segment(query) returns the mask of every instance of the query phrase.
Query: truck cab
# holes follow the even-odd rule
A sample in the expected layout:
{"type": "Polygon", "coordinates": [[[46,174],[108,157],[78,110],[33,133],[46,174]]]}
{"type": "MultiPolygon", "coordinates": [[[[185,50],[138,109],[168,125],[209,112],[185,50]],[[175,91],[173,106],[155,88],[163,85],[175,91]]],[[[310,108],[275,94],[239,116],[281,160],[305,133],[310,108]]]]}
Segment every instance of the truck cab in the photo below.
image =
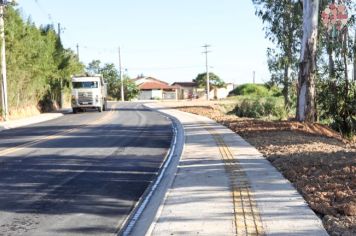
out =
{"type": "Polygon", "coordinates": [[[72,77],[72,94],[71,105],[74,113],[76,113],[80,110],[84,110],[92,108],[96,109],[100,112],[107,110],[107,86],[104,79],[101,75],[94,75],[92,76],[76,76],[72,77]]]}

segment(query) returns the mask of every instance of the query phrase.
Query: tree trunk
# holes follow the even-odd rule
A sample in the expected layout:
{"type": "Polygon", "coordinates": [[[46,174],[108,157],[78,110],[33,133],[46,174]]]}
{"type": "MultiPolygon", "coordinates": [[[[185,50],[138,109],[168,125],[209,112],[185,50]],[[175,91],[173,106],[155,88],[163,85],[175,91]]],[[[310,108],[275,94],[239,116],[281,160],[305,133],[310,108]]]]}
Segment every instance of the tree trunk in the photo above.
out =
{"type": "Polygon", "coordinates": [[[356,30],[355,32],[353,50],[353,82],[356,82],[356,30]]]}
{"type": "Polygon", "coordinates": [[[296,120],[303,122],[315,122],[317,113],[316,111],[315,92],[316,66],[316,52],[317,46],[318,28],[319,6],[319,0],[303,0],[303,35],[299,74],[298,83],[298,92],[297,107],[296,120]]]}
{"type": "Polygon", "coordinates": [[[328,35],[328,41],[327,52],[329,61],[328,65],[329,73],[329,78],[330,80],[335,78],[335,64],[334,60],[333,55],[334,50],[333,49],[332,40],[330,35],[328,35]]]}
{"type": "MultiPolygon", "coordinates": [[[[346,28],[343,35],[343,53],[344,73],[345,79],[344,98],[346,106],[348,106],[349,92],[349,86],[348,67],[348,62],[347,58],[348,50],[348,29],[346,28]]],[[[344,118],[343,116],[344,122],[346,122],[346,120],[349,116],[347,107],[345,107],[344,118]]]]}
{"type": "Polygon", "coordinates": [[[348,97],[349,89],[349,85],[348,68],[348,62],[347,58],[348,48],[348,29],[346,28],[344,32],[343,39],[343,59],[344,67],[345,85],[345,93],[346,99],[348,97]]]}
{"type": "Polygon", "coordinates": [[[289,67],[287,63],[285,66],[284,64],[284,78],[283,82],[284,86],[283,89],[284,103],[285,108],[288,113],[290,109],[289,86],[289,67]]]}

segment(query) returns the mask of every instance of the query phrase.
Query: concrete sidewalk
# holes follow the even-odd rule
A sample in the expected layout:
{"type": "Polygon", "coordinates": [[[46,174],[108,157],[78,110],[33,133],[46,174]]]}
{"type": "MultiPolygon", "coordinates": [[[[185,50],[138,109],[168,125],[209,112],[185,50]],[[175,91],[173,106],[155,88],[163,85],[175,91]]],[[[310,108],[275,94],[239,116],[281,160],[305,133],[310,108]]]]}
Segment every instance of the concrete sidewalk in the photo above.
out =
{"type": "Polygon", "coordinates": [[[243,140],[239,135],[207,118],[162,107],[162,104],[150,104],[149,106],[178,119],[183,125],[185,133],[185,146],[174,181],[167,193],[166,197],[157,214],[155,220],[146,235],[328,235],[319,219],[292,185],[253,147],[243,140]]]}
{"type": "Polygon", "coordinates": [[[5,122],[0,122],[0,132],[3,130],[16,128],[25,126],[38,123],[43,122],[61,117],[61,116],[72,111],[72,109],[63,109],[53,113],[45,113],[34,116],[21,119],[7,121],[5,122]]]}

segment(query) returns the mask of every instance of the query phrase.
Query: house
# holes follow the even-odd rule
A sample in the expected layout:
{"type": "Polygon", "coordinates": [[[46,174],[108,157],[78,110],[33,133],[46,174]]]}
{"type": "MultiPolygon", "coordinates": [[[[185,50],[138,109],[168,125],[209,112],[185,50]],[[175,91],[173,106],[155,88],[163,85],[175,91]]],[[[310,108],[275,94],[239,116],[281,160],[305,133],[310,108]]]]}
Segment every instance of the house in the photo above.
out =
{"type": "Polygon", "coordinates": [[[138,87],[140,91],[138,96],[138,100],[175,100],[177,99],[177,89],[175,86],[171,86],[167,83],[165,82],[152,77],[139,77],[137,78],[132,80],[138,87]]]}
{"type": "Polygon", "coordinates": [[[226,82],[225,87],[219,88],[215,88],[211,90],[210,95],[211,99],[223,99],[227,98],[230,92],[234,90],[234,84],[232,83],[227,83],[226,82]]]}
{"type": "MultiPolygon", "coordinates": [[[[202,99],[206,99],[206,89],[204,88],[199,88],[197,84],[194,82],[176,82],[171,85],[176,87],[178,91],[177,90],[178,99],[182,100],[187,99],[197,98],[202,99]]],[[[230,92],[234,89],[234,85],[232,83],[228,83],[224,86],[226,87],[218,88],[211,88],[210,95],[210,99],[222,99],[227,98],[230,92]]]]}
{"type": "Polygon", "coordinates": [[[177,88],[178,99],[182,100],[187,99],[197,98],[198,94],[197,89],[198,91],[198,87],[196,83],[194,82],[176,82],[171,85],[174,86],[177,88]]]}

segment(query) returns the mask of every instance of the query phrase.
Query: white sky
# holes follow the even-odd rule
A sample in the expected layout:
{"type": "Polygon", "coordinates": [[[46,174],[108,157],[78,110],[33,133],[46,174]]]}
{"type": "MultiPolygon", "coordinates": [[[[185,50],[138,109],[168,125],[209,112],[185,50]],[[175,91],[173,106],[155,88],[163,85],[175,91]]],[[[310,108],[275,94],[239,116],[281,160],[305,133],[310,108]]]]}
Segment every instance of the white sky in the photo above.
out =
{"type": "Polygon", "coordinates": [[[118,66],[118,46],[121,45],[123,67],[127,69],[128,76],[134,77],[142,73],[168,82],[183,81],[191,81],[199,73],[205,72],[205,59],[202,46],[206,43],[211,45],[209,57],[210,70],[218,75],[226,82],[242,83],[251,82],[255,70],[257,82],[268,82],[269,76],[266,60],[266,49],[269,44],[264,37],[262,21],[254,13],[254,8],[252,1],[222,0],[125,0],[77,1],[61,0],[17,0],[24,18],[30,17],[37,25],[61,23],[63,29],[62,40],[65,47],[71,48],[76,52],[76,43],[80,46],[80,60],[86,64],[94,59],[98,59],[105,63],[114,63],[118,66]]]}

